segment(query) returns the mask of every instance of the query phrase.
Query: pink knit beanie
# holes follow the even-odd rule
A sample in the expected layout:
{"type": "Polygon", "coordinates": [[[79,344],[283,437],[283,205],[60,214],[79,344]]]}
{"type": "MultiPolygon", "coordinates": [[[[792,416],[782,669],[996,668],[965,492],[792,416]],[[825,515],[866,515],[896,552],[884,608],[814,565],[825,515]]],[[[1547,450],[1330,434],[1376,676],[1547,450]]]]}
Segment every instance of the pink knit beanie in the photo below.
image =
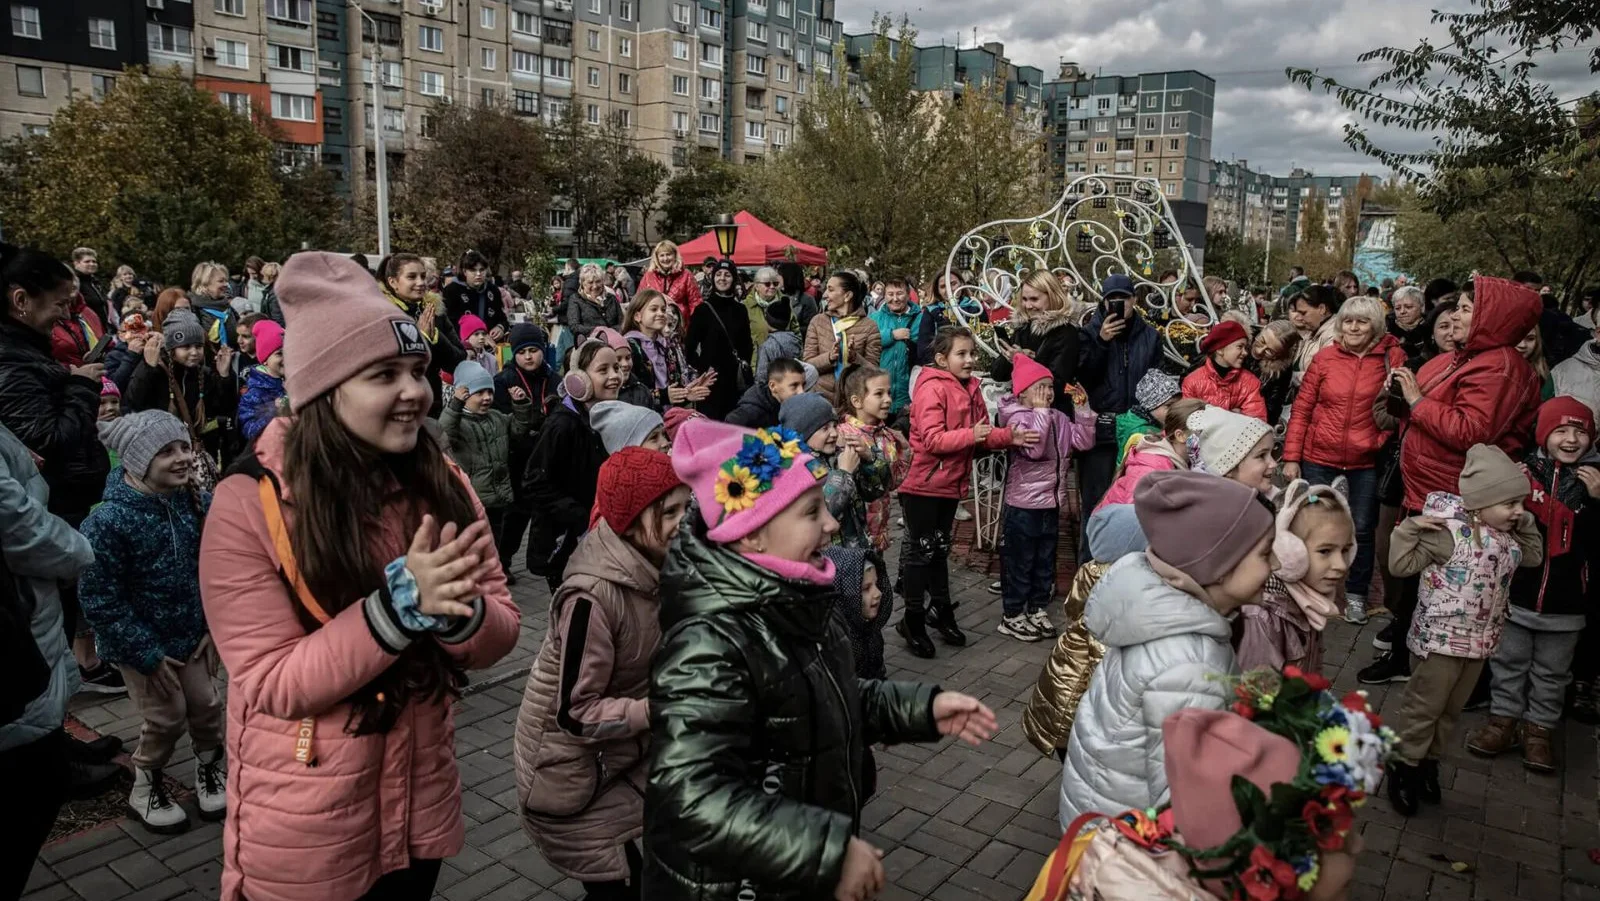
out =
{"type": "Polygon", "coordinates": [[[479,331],[487,332],[488,328],[484,320],[472,313],[465,313],[460,319],[458,328],[459,336],[463,344],[467,343],[471,335],[479,331]]]}
{"type": "Polygon", "coordinates": [[[1013,358],[1012,393],[1019,396],[1040,381],[1053,378],[1052,372],[1048,368],[1023,354],[1018,354],[1013,358]]]}
{"type": "Polygon", "coordinates": [[[675,438],[671,455],[674,469],[680,478],[690,486],[708,529],[707,539],[720,544],[733,542],[758,530],[809,489],[819,486],[828,473],[828,467],[804,450],[802,439],[791,431],[779,428],[754,431],[707,419],[691,419],[683,423],[675,438]]]}
{"type": "Polygon", "coordinates": [[[264,362],[274,353],[283,348],[284,328],[272,320],[263,320],[254,324],[251,329],[255,341],[256,359],[260,362],[264,362]]]}
{"type": "Polygon", "coordinates": [[[430,356],[429,348],[415,322],[401,309],[385,298],[379,285],[364,267],[338,254],[323,252],[300,252],[288,258],[275,285],[287,324],[284,348],[287,391],[295,413],[373,364],[401,355],[430,356]]]}
{"type": "Polygon", "coordinates": [[[1233,791],[1233,779],[1244,778],[1270,797],[1273,784],[1294,782],[1301,764],[1301,751],[1291,739],[1275,734],[1235,713],[1191,708],[1172,713],[1162,724],[1166,774],[1170,788],[1173,819],[1185,845],[1198,849],[1213,849],[1223,844],[1244,826],[1233,791]]]}

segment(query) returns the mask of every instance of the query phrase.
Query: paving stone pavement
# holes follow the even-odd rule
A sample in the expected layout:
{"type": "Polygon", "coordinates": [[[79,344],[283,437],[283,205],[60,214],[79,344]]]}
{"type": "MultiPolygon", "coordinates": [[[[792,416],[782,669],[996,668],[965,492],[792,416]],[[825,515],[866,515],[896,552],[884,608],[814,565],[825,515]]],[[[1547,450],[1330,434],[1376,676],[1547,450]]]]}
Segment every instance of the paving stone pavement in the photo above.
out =
{"type": "MultiPolygon", "coordinates": [[[[879,793],[864,809],[865,836],[884,850],[890,886],[881,897],[887,901],[1015,901],[1023,896],[1059,836],[1056,816],[1059,764],[1038,754],[1021,734],[1020,714],[1051,645],[1023,644],[996,634],[1000,600],[986,591],[988,577],[958,569],[951,574],[961,620],[972,639],[968,648],[927,661],[911,657],[890,632],[888,663],[893,678],[931,681],[975,694],[996,710],[1002,732],[978,749],[954,743],[893,747],[878,753],[879,793]]],[[[1552,776],[1526,772],[1515,755],[1489,762],[1456,750],[1443,768],[1444,803],[1406,821],[1375,797],[1361,814],[1367,850],[1361,860],[1350,901],[1503,901],[1600,901],[1600,869],[1587,854],[1600,846],[1595,730],[1577,725],[1562,731],[1563,770],[1552,776]]],[[[542,582],[524,574],[513,593],[523,611],[523,634],[514,653],[488,674],[480,674],[457,710],[457,736],[468,847],[444,866],[437,896],[450,901],[551,901],[582,898],[582,886],[557,874],[530,845],[519,826],[511,759],[512,737],[525,671],[544,633],[549,595],[542,582]]],[[[155,836],[128,822],[112,823],[46,847],[24,897],[30,901],[150,901],[212,899],[219,897],[220,826],[196,821],[190,832],[175,837],[155,836]]],[[[1354,689],[1357,670],[1371,658],[1370,641],[1383,619],[1360,629],[1336,622],[1329,628],[1326,672],[1339,689],[1354,689]]],[[[80,698],[74,712],[89,726],[134,741],[140,724],[128,701],[80,698]]],[[[1373,689],[1372,700],[1391,718],[1399,705],[1400,685],[1373,689]]],[[[192,785],[193,758],[186,740],[170,773],[192,785]]],[[[1463,733],[1482,721],[1482,713],[1463,717],[1463,733]]]]}

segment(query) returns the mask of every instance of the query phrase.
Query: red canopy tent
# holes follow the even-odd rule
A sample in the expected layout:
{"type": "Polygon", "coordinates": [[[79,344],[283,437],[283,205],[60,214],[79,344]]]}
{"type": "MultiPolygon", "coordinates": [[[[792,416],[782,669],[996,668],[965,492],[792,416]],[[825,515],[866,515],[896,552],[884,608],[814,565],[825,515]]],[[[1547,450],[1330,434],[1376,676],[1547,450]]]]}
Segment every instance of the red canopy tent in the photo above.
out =
{"type": "MultiPolygon", "coordinates": [[[[733,260],[739,266],[759,266],[791,259],[803,265],[825,265],[827,261],[827,250],[800,242],[787,236],[745,211],[740,211],[733,218],[740,226],[733,260]]],[[[721,257],[714,233],[710,231],[679,246],[679,252],[686,267],[696,268],[707,257],[721,257]]]]}

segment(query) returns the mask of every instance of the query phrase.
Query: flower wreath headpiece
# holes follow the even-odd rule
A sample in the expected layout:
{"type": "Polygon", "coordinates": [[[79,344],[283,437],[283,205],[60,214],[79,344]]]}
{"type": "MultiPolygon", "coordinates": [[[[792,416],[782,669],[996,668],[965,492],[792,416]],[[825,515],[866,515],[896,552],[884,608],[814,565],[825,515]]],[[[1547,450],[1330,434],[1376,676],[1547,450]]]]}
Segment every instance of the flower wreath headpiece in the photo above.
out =
{"type": "MultiPolygon", "coordinates": [[[[722,464],[717,473],[714,489],[715,502],[722,508],[718,523],[730,516],[752,508],[763,494],[771,490],[776,479],[793,465],[794,459],[808,451],[801,437],[793,431],[780,425],[744,437],[739,452],[722,464]]],[[[828,467],[819,460],[808,455],[805,463],[814,479],[820,480],[827,476],[828,467]]]]}

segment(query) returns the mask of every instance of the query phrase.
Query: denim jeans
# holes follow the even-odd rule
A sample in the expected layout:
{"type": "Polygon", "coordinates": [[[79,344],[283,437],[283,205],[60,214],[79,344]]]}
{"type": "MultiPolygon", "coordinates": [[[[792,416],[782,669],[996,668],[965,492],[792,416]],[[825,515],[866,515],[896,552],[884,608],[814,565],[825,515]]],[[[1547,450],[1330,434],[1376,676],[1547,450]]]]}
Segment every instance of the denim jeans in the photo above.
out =
{"type": "Polygon", "coordinates": [[[1342,470],[1306,462],[1301,465],[1302,477],[1313,485],[1330,485],[1337,476],[1344,475],[1349,483],[1349,502],[1354,522],[1356,549],[1354,561],[1346,579],[1346,593],[1364,598],[1369,594],[1373,576],[1375,528],[1378,510],[1377,487],[1377,469],[1371,468],[1342,470]]]}
{"type": "Polygon", "coordinates": [[[1055,508],[1027,509],[1006,505],[1003,510],[1002,587],[1003,614],[1009,617],[1046,608],[1055,590],[1059,510],[1055,508]]]}

